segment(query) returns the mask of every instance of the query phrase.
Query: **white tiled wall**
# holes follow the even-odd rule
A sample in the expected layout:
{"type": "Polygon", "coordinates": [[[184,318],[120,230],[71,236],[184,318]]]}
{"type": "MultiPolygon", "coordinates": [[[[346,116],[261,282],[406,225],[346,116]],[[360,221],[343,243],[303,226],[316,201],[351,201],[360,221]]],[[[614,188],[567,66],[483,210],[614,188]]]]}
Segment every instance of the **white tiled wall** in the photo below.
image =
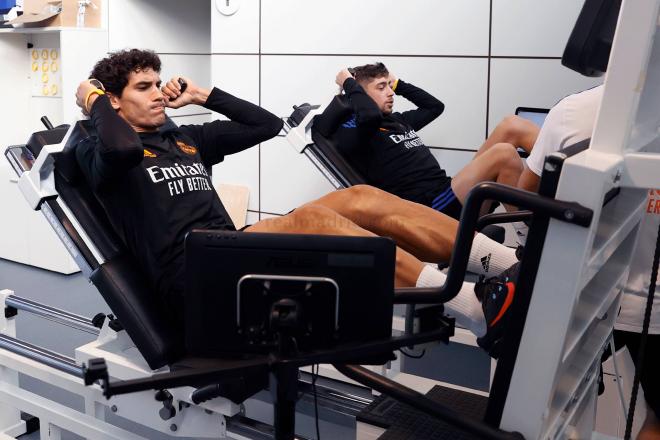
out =
{"type": "Polygon", "coordinates": [[[584,2],[573,0],[497,0],[493,2],[492,21],[492,44],[491,55],[509,57],[515,56],[528,57],[561,57],[566,43],[578,14],[584,2]]]}
{"type": "Polygon", "coordinates": [[[116,50],[135,47],[142,48],[148,48],[159,53],[191,54],[208,54],[211,48],[209,36],[211,31],[211,20],[208,11],[209,0],[110,0],[109,5],[109,50],[116,50]]]}
{"type": "Polygon", "coordinates": [[[556,104],[560,99],[569,94],[592,87],[603,82],[601,78],[587,78],[562,66],[559,59],[511,59],[500,58],[491,60],[489,120],[489,131],[505,116],[514,111],[517,106],[522,106],[548,108],[556,104]]]}
{"type": "MultiPolygon", "coordinates": [[[[398,76],[427,90],[446,104],[445,113],[420,133],[428,146],[475,150],[500,119],[518,106],[549,107],[567,94],[592,86],[600,81],[583,78],[562,67],[559,58],[582,3],[574,0],[410,0],[405,2],[389,0],[241,0],[236,14],[223,16],[210,0],[111,0],[109,10],[109,50],[131,47],[148,47],[163,55],[163,80],[174,74],[185,74],[201,84],[215,85],[282,116],[289,115],[292,105],[307,102],[325,105],[338,90],[334,82],[336,72],[343,67],[381,60],[398,76]]],[[[333,189],[306,158],[296,154],[283,138],[277,138],[228,158],[214,169],[214,181],[247,185],[250,189],[249,222],[284,213],[333,189]]],[[[471,159],[472,152],[434,149],[433,153],[450,174],[454,174],[471,159]]],[[[205,109],[192,107],[169,112],[177,123],[202,122],[223,116],[210,114],[205,109]]],[[[398,110],[408,109],[412,105],[399,97],[395,103],[398,110]]]]}
{"type": "Polygon", "coordinates": [[[261,25],[262,40],[261,47],[264,53],[334,54],[459,55],[486,55],[488,50],[488,34],[489,0],[408,0],[404,2],[395,0],[262,0],[261,25]]]}

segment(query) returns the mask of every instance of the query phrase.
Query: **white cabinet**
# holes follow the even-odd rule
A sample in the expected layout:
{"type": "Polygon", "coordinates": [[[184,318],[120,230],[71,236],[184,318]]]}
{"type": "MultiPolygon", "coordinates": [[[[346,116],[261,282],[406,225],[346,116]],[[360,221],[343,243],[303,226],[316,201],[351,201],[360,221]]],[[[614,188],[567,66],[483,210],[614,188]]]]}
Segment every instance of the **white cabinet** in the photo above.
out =
{"type": "Polygon", "coordinates": [[[3,57],[2,66],[3,98],[0,107],[0,195],[0,258],[11,260],[67,274],[77,272],[78,268],[42,214],[31,210],[17,187],[15,173],[4,157],[4,150],[10,145],[24,144],[33,132],[45,129],[40,120],[40,116],[47,116],[54,125],[72,122],[79,114],[74,97],[78,84],[88,76],[95,62],[108,52],[108,37],[106,29],[65,28],[45,29],[0,30],[0,53],[3,57]],[[31,52],[28,48],[28,43],[37,48],[52,48],[57,50],[60,85],[57,96],[33,96],[31,75],[42,75],[41,70],[33,71],[31,67],[31,52]]]}
{"type": "Polygon", "coordinates": [[[2,163],[0,169],[0,258],[6,259],[66,274],[77,272],[78,268],[53,230],[40,212],[31,210],[17,186],[15,173],[11,167],[2,163]]]}

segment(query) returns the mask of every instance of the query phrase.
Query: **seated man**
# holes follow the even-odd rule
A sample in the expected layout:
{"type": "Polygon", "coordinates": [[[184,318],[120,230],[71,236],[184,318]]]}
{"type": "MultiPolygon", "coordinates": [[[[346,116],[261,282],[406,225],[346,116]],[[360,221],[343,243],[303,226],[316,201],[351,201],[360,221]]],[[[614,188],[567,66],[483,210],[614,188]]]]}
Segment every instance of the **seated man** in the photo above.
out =
{"type": "Polygon", "coordinates": [[[591,137],[593,130],[597,112],[603,95],[603,87],[602,85],[565,97],[550,110],[540,131],[530,132],[529,136],[534,144],[530,155],[526,160],[525,167],[516,184],[519,188],[537,192],[543,165],[547,155],[591,137]]]}
{"type": "MultiPolygon", "coordinates": [[[[551,109],[541,130],[534,139],[534,146],[531,154],[527,159],[525,168],[519,179],[518,187],[531,191],[537,191],[544,161],[547,155],[591,137],[603,94],[603,86],[599,86],[565,97],[551,109]]],[[[630,274],[626,285],[615,327],[614,338],[616,348],[627,346],[634,363],[637,364],[646,299],[649,291],[655,242],[654,238],[660,224],[660,193],[656,190],[650,190],[646,209],[640,228],[640,236],[636,250],[632,258],[630,274]]],[[[637,439],[660,439],[660,388],[658,372],[660,368],[660,295],[656,294],[654,298],[644,362],[641,374],[641,382],[648,408],[646,419],[637,439]]]]}
{"type": "MultiPolygon", "coordinates": [[[[282,129],[280,119],[263,109],[218,89],[206,90],[185,77],[187,88],[183,92],[178,78],[173,78],[161,89],[159,58],[153,52],[134,49],[115,53],[97,63],[90,75],[95,79],[83,81],[77,90],[77,103],[90,116],[98,134],[79,143],[75,152],[80,167],[105,209],[112,225],[145,272],[154,289],[171,310],[180,310],[184,297],[184,240],[186,233],[194,228],[235,229],[212,185],[206,169],[232,154],[275,136],[282,129]],[[216,121],[200,125],[186,125],[173,130],[159,131],[166,119],[165,107],[178,108],[189,104],[198,104],[229,117],[231,121],[216,121]],[[98,80],[105,86],[105,93],[98,89],[98,80]]],[[[282,217],[264,220],[243,229],[246,233],[261,232],[324,234],[355,236],[383,235],[393,238],[398,245],[396,257],[396,286],[437,286],[444,283],[445,274],[421,261],[448,261],[453,246],[458,224],[455,220],[429,208],[367,186],[357,186],[346,190],[333,192],[282,217]]],[[[478,301],[473,284],[465,283],[459,294],[447,304],[447,311],[456,317],[459,324],[490,341],[499,331],[513,293],[506,290],[478,301]]],[[[468,270],[491,276],[499,274],[517,262],[514,251],[478,233],[473,244],[468,270]]]]}
{"type": "Polygon", "coordinates": [[[524,166],[514,145],[529,145],[528,139],[520,139],[519,132],[525,133],[536,125],[517,117],[508,118],[499,126],[475,155],[471,162],[452,178],[448,176],[416,132],[437,118],[444,110],[444,104],[420,88],[395,78],[381,62],[342,70],[337,74],[336,82],[345,92],[353,106],[354,114],[338,128],[333,137],[339,148],[370,184],[405,199],[425,205],[458,219],[461,212],[462,205],[469,191],[480,181],[493,181],[515,186],[524,166]],[[393,112],[395,93],[409,100],[419,108],[401,113],[393,112]]]}

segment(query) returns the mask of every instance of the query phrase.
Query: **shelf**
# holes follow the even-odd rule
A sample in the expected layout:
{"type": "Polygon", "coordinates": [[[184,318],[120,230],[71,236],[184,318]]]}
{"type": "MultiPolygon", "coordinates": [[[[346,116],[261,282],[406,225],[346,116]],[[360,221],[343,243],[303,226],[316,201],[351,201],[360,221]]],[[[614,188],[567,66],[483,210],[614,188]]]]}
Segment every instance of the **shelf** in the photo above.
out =
{"type": "Polygon", "coordinates": [[[20,27],[16,28],[0,28],[0,33],[27,34],[55,33],[65,31],[72,31],[95,32],[104,32],[107,30],[104,28],[98,28],[76,27],[47,27],[43,28],[33,27],[20,27]]]}

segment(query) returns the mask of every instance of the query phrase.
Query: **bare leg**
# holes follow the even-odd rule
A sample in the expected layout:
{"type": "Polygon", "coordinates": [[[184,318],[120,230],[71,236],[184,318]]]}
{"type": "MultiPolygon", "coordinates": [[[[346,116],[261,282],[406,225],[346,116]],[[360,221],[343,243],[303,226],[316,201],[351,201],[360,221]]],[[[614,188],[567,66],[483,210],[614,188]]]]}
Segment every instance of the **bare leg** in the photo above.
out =
{"type": "MultiPolygon", "coordinates": [[[[372,236],[375,234],[360,227],[348,219],[338,214],[329,208],[321,205],[306,205],[283,217],[264,220],[247,228],[246,232],[322,234],[357,236],[372,236]]],[[[425,287],[438,286],[444,283],[446,277],[438,270],[424,264],[404,250],[396,248],[395,287],[411,287],[419,285],[425,287]]],[[[478,336],[483,336],[487,328],[481,305],[474,292],[474,285],[470,283],[465,283],[454,298],[445,304],[447,312],[456,318],[458,324],[469,329],[478,336]]]]}
{"type": "Polygon", "coordinates": [[[530,153],[539,133],[540,129],[537,125],[530,121],[514,115],[511,115],[504,118],[495,128],[477,152],[475,158],[482,154],[493,146],[499,143],[508,143],[522,148],[528,153],[530,153]]]}
{"type": "MultiPolygon", "coordinates": [[[[328,235],[357,236],[375,236],[375,234],[360,227],[348,219],[328,208],[323,206],[306,205],[283,217],[267,219],[258,222],[246,229],[246,232],[285,233],[315,234],[328,235]]],[[[409,253],[397,247],[396,255],[395,282],[395,287],[414,287],[424,266],[424,264],[409,253]]]]}
{"type": "Polygon", "coordinates": [[[365,185],[357,185],[346,189],[332,192],[309,204],[327,207],[361,227],[378,235],[390,237],[402,248],[416,256],[419,260],[432,262],[449,261],[453,247],[459,223],[454,219],[423,205],[408,201],[376,188],[365,185]]]}
{"type": "Polygon", "coordinates": [[[476,157],[469,163],[452,179],[451,186],[457,198],[463,203],[471,189],[477,184],[484,181],[493,181],[515,187],[524,168],[522,161],[518,155],[514,146],[510,144],[500,143],[492,146],[480,155],[476,157]]]}

